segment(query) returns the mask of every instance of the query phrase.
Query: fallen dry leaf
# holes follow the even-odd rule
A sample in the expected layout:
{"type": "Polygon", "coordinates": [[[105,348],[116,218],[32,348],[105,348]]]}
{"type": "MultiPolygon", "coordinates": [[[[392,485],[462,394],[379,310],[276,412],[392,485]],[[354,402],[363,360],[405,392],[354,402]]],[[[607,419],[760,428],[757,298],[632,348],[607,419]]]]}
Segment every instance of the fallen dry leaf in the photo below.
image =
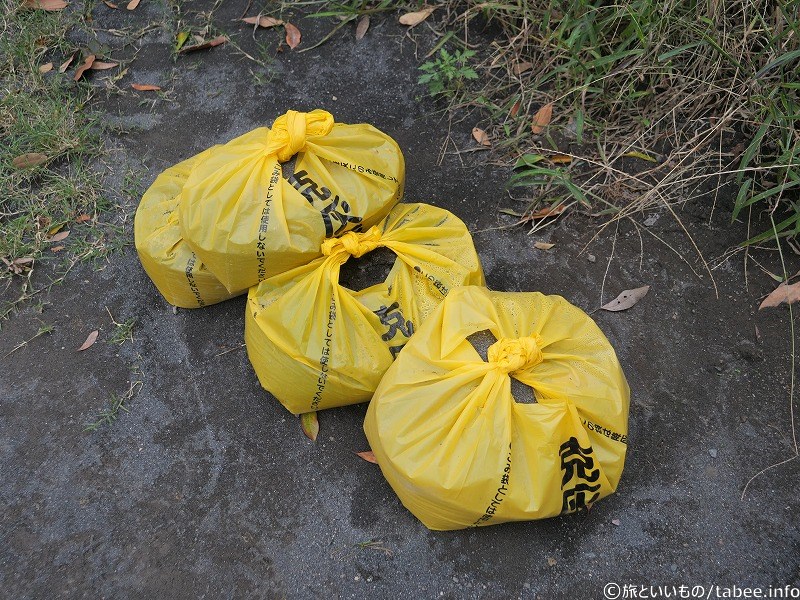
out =
{"type": "Polygon", "coordinates": [[[319,426],[317,414],[314,410],[314,412],[302,413],[300,416],[301,428],[306,436],[313,441],[316,441],[319,431],[319,426]]]}
{"type": "Polygon", "coordinates": [[[615,299],[601,307],[601,309],[614,312],[629,309],[646,296],[651,286],[647,285],[642,287],[624,291],[615,299]]]}
{"type": "Polygon", "coordinates": [[[75,222],[78,223],[82,223],[90,220],[93,218],[89,215],[84,213],[75,218],[75,222]]]}
{"type": "Polygon", "coordinates": [[[65,246],[63,245],[59,245],[57,246],[51,247],[51,251],[55,253],[59,252],[65,248],[65,246]]]}
{"type": "Polygon", "coordinates": [[[355,452],[355,454],[361,458],[366,461],[374,464],[378,464],[377,460],[373,452],[371,451],[355,452]]]}
{"type": "Polygon", "coordinates": [[[106,4],[109,7],[113,9],[118,9],[118,5],[113,3],[108,0],[103,0],[105,5],[106,4]]]}
{"type": "Polygon", "coordinates": [[[112,62],[94,61],[90,68],[93,70],[105,70],[113,68],[120,64],[117,62],[112,62]]]}
{"type": "Polygon", "coordinates": [[[77,54],[72,54],[66,61],[60,65],[59,70],[58,68],[59,73],[64,73],[73,61],[76,55],[77,54]]]}
{"type": "Polygon", "coordinates": [[[480,144],[484,146],[491,146],[491,142],[486,132],[478,127],[474,127],[472,131],[472,135],[475,140],[480,144]]]}
{"type": "Polygon", "coordinates": [[[52,62],[48,62],[48,63],[42,65],[38,68],[39,72],[39,73],[44,74],[51,71],[52,70],[54,66],[52,62]]]}
{"type": "Polygon", "coordinates": [[[127,4],[126,9],[129,10],[133,10],[139,5],[140,1],[141,0],[132,0],[127,4]]]}
{"type": "Polygon", "coordinates": [[[534,116],[531,129],[534,134],[539,134],[543,132],[552,119],[553,107],[553,103],[551,102],[541,107],[534,116]]]}
{"type": "Polygon", "coordinates": [[[223,44],[228,41],[228,37],[224,36],[219,36],[211,40],[198,43],[194,45],[182,47],[179,51],[179,53],[187,53],[205,49],[217,46],[223,44]]]}
{"type": "Polygon", "coordinates": [[[99,334],[99,330],[93,330],[88,336],[83,344],[78,349],[78,351],[83,351],[87,349],[95,343],[99,334]]]}
{"type": "Polygon", "coordinates": [[[370,19],[369,15],[363,15],[356,26],[355,39],[358,40],[362,40],[369,28],[370,24],[370,19]]]}
{"type": "Polygon", "coordinates": [[[161,90],[160,86],[149,84],[142,84],[132,83],[131,86],[134,89],[140,91],[157,91],[161,90]]]}
{"type": "Polygon", "coordinates": [[[510,117],[516,117],[518,113],[521,106],[521,104],[519,100],[517,100],[512,107],[509,114],[510,117]]]}
{"type": "Polygon", "coordinates": [[[435,7],[431,7],[418,11],[406,13],[399,18],[399,23],[406,26],[413,27],[426,20],[432,13],[435,9],[435,7]]]}
{"type": "Polygon", "coordinates": [[[512,67],[512,71],[515,75],[519,75],[532,68],[533,64],[530,62],[525,61],[516,63],[512,67]]]}
{"type": "Polygon", "coordinates": [[[621,522],[619,519],[612,519],[611,522],[613,525],[618,526],[622,523],[621,522]]]}
{"type": "Polygon", "coordinates": [[[782,283],[766,297],[759,307],[759,310],[766,308],[775,307],[781,304],[791,304],[800,300],[800,282],[789,285],[782,283]]]}
{"type": "Polygon", "coordinates": [[[296,48],[301,42],[301,32],[297,27],[287,21],[284,25],[286,34],[286,42],[288,46],[292,49],[296,48]]]}
{"type": "Polygon", "coordinates": [[[25,5],[27,8],[39,9],[47,11],[57,11],[62,10],[68,6],[68,4],[62,0],[26,0],[25,5]]]}
{"type": "Polygon", "coordinates": [[[545,250],[545,251],[550,249],[554,247],[555,245],[556,244],[538,241],[534,243],[534,247],[538,249],[545,250]]]}
{"type": "Polygon", "coordinates": [[[572,162],[572,157],[568,155],[560,154],[556,154],[549,157],[550,161],[555,164],[568,164],[572,162]]]}
{"type": "Polygon", "coordinates": [[[58,242],[62,241],[67,238],[70,234],[70,230],[65,230],[67,231],[62,231],[50,237],[48,241],[53,242],[58,242]]]}
{"type": "Polygon", "coordinates": [[[12,161],[13,168],[22,169],[34,167],[43,163],[48,159],[47,155],[39,153],[28,153],[15,157],[12,161]]]}
{"type": "Polygon", "coordinates": [[[560,204],[553,207],[545,207],[538,210],[533,213],[527,217],[528,220],[532,220],[539,219],[556,216],[562,213],[566,208],[564,204],[560,204]]]}
{"type": "Polygon", "coordinates": [[[285,24],[284,21],[268,16],[255,16],[251,17],[243,18],[242,21],[249,24],[264,28],[269,28],[285,24]]]}
{"type": "Polygon", "coordinates": [[[11,261],[8,260],[4,257],[0,257],[3,262],[13,273],[18,274],[22,274],[26,270],[31,269],[35,258],[31,257],[18,258],[11,261]]]}
{"type": "Polygon", "coordinates": [[[75,74],[73,78],[76,81],[78,81],[86,70],[90,68],[94,62],[96,57],[93,53],[85,58],[84,62],[77,68],[75,74]]]}

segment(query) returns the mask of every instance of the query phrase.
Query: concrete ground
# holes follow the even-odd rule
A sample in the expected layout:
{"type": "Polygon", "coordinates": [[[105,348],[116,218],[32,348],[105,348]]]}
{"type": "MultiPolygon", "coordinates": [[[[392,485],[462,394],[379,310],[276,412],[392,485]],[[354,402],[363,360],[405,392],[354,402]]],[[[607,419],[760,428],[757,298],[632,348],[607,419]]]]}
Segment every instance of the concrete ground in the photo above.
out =
{"type": "MultiPolygon", "coordinates": [[[[341,122],[370,122],[397,139],[407,158],[407,200],[433,203],[455,212],[470,227],[492,289],[557,293],[590,312],[625,289],[651,285],[650,294],[630,311],[592,313],[618,352],[632,390],[628,460],[618,493],[597,503],[588,514],[445,533],[429,532],[401,505],[377,468],[353,454],[368,447],[361,427],[366,405],[321,412],[317,443],[304,438],[297,420],[260,388],[243,348],[243,297],[203,309],[173,311],[145,276],[131,244],[104,263],[77,265],[65,282],[44,295],[41,315],[30,304],[2,326],[0,357],[36,333],[41,321],[56,328],[0,360],[0,502],[0,596],[8,598],[602,598],[604,584],[759,586],[800,584],[800,535],[797,524],[800,460],[774,468],[744,487],[759,470],[793,456],[789,395],[791,369],[789,309],[757,311],[758,303],[776,284],[751,262],[746,280],[740,253],[713,270],[719,296],[680,227],[667,211],[644,233],[628,222],[607,229],[582,252],[603,220],[574,214],[533,237],[497,209],[520,206],[503,189],[509,173],[488,163],[488,152],[453,153],[471,147],[472,119],[449,125],[416,81],[420,60],[437,41],[423,25],[409,37],[392,14],[377,18],[359,43],[349,25],[316,50],[273,52],[282,31],[250,30],[230,21],[241,16],[245,2],[223,3],[214,20],[243,51],[255,56],[262,41],[274,56],[267,70],[245,57],[231,44],[173,59],[169,9],[145,1],[134,11],[93,8],[100,41],[118,48],[121,40],[106,30],[155,24],[136,44],[113,51],[113,58],[133,59],[120,86],[126,93],[100,101],[109,123],[127,131],[108,137],[113,150],[106,160],[116,174],[130,168],[146,187],[166,166],[270,121],[288,109],[326,108],[341,122]],[[83,430],[113,396],[127,393],[132,396],[117,421],[90,433],[83,430]],[[129,83],[156,83],[169,92],[170,101],[130,92],[129,83]],[[136,319],[131,342],[112,344],[116,322],[136,319]],[[94,328],[101,332],[96,344],[84,352],[75,351],[94,328]],[[550,252],[533,248],[537,239],[556,244],[550,252]],[[438,163],[448,131],[454,143],[438,163]]],[[[730,224],[729,203],[719,200],[712,218],[710,204],[688,204],[680,215],[705,256],[711,261],[746,237],[743,223],[730,224]]],[[[306,48],[323,37],[332,21],[297,18],[306,48]]],[[[757,250],[754,256],[777,269],[775,255],[757,250]]],[[[128,194],[123,205],[131,215],[139,198],[128,194]]],[[[800,261],[789,251],[787,270],[797,272],[800,261]]],[[[196,0],[190,10],[209,10],[212,2],[196,0]]],[[[110,193],[122,186],[111,176],[110,193]]]]}

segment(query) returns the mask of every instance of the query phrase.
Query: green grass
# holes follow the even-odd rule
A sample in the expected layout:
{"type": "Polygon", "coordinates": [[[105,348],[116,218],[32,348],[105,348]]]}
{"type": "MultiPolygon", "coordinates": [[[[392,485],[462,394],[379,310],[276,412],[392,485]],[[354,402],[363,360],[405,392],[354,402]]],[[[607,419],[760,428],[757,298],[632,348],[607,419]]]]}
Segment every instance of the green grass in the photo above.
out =
{"type": "Polygon", "coordinates": [[[5,1],[5,15],[0,33],[0,136],[5,141],[0,147],[0,255],[12,259],[28,256],[37,256],[48,247],[48,232],[59,226],[66,226],[81,214],[95,214],[101,201],[98,177],[88,167],[88,162],[99,154],[101,147],[96,124],[85,108],[92,92],[86,84],[76,84],[68,74],[57,73],[58,66],[73,50],[64,39],[64,32],[74,25],[77,18],[58,13],[19,9],[15,3],[5,1]],[[43,164],[31,168],[17,169],[12,165],[13,158],[26,153],[41,153],[48,158],[43,164]],[[39,67],[48,62],[56,62],[52,72],[39,74],[39,67]]]}
{"type": "MultiPolygon", "coordinates": [[[[766,211],[779,215],[778,236],[795,236],[800,230],[800,25],[798,0],[713,0],[687,1],[622,0],[614,3],[584,0],[561,3],[538,1],[447,2],[453,30],[464,29],[464,22],[495,25],[501,33],[491,51],[472,65],[481,76],[479,85],[465,86],[449,108],[462,117],[469,108],[482,108],[494,148],[518,166],[512,185],[536,184],[530,191],[530,212],[549,199],[561,202],[565,193],[593,212],[605,211],[620,219],[665,202],[674,206],[692,196],[714,198],[714,189],[732,176],[736,195],[733,218],[750,218],[751,212],[766,211]],[[531,131],[531,121],[540,107],[553,102],[553,119],[539,136],[531,131]],[[570,153],[574,160],[565,167],[548,162],[553,153],[570,153]],[[627,159],[633,153],[658,156],[657,164],[627,159]],[[540,156],[542,161],[517,160],[525,156],[540,156]]],[[[774,233],[770,227],[744,244],[768,241],[774,233]]]]}
{"type": "MultiPolygon", "coordinates": [[[[97,215],[114,207],[104,196],[102,177],[94,165],[103,150],[98,119],[88,108],[95,88],[84,82],[73,82],[74,68],[90,50],[71,43],[68,33],[75,30],[88,31],[89,27],[82,14],[69,10],[54,12],[27,9],[15,0],[0,0],[0,140],[0,226],[0,279],[17,278],[43,262],[71,265],[78,259],[104,255],[111,250],[113,233],[98,221],[97,215]],[[43,163],[27,168],[15,168],[14,159],[29,152],[45,156],[43,163]],[[74,60],[65,73],[59,73],[59,66],[74,54],[74,60]],[[68,231],[69,235],[63,241],[50,240],[55,233],[68,231]],[[39,68],[49,63],[53,65],[49,72],[42,73],[39,68]],[[24,268],[6,268],[7,264],[16,262],[24,268]]],[[[33,293],[29,283],[24,281],[21,297],[0,311],[0,320],[11,313],[15,305],[33,293]]]]}
{"type": "Polygon", "coordinates": [[[129,410],[125,405],[125,401],[129,398],[127,394],[121,395],[112,394],[111,398],[109,399],[108,406],[97,414],[94,421],[89,422],[85,424],[84,431],[88,431],[92,432],[96,431],[105,425],[111,425],[117,420],[121,411],[129,412],[129,410]]]}

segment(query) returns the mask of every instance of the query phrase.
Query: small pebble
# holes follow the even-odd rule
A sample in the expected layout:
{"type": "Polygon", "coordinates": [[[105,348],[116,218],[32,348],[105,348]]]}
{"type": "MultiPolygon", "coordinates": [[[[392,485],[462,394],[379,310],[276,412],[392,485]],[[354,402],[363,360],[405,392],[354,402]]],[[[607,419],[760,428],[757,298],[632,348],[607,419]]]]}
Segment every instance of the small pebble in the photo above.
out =
{"type": "Polygon", "coordinates": [[[587,257],[588,261],[592,263],[596,263],[596,259],[595,255],[591,254],[588,254],[587,257]]]}
{"type": "Polygon", "coordinates": [[[716,449],[709,449],[709,455],[713,458],[717,458],[717,456],[718,454],[716,449]]]}
{"type": "Polygon", "coordinates": [[[622,523],[621,522],[619,519],[612,519],[612,521],[611,521],[613,525],[618,526],[622,523]]]}

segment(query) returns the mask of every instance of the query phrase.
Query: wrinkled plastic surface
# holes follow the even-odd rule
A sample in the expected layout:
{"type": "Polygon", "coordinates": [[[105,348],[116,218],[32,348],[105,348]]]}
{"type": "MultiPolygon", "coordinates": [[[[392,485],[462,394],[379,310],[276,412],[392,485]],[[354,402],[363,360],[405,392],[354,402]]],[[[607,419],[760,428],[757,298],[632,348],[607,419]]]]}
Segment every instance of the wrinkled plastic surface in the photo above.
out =
{"type": "Polygon", "coordinates": [[[177,210],[180,194],[194,165],[210,154],[211,148],[169,168],[160,174],[143,196],[137,209],[134,222],[135,245],[143,267],[161,293],[170,304],[184,308],[199,308],[229,299],[233,296],[208,269],[184,241],[179,224],[177,210]]]}
{"type": "Polygon", "coordinates": [[[364,429],[384,475],[405,506],[430,529],[446,530],[549,517],[578,510],[615,491],[622,472],[627,446],[629,389],[613,348],[591,318],[561,297],[530,293],[505,293],[474,287],[453,290],[415,334],[386,373],[368,408],[364,429]],[[488,361],[483,361],[466,337],[488,329],[498,341],[489,348],[488,361]],[[537,403],[522,404],[513,400],[509,378],[513,376],[534,389],[537,403]]]}
{"type": "Polygon", "coordinates": [[[242,291],[270,277],[306,263],[320,255],[320,244],[326,238],[354,230],[364,230],[383,219],[401,197],[404,178],[404,159],[399,147],[390,137],[367,124],[335,124],[331,114],[316,109],[308,114],[291,111],[275,120],[272,128],[258,128],[217,148],[195,167],[184,188],[179,208],[182,233],[198,256],[231,293],[242,291]],[[287,181],[282,176],[281,162],[287,161],[297,154],[293,176],[287,181]]]}
{"type": "Polygon", "coordinates": [[[362,234],[350,232],[338,239],[327,240],[322,244],[324,256],[288,272],[267,279],[249,292],[245,325],[245,338],[248,354],[262,386],[276,397],[288,410],[295,414],[368,401],[386,370],[410,336],[453,287],[470,284],[483,285],[483,273],[470,235],[464,223],[446,210],[423,204],[400,204],[394,208],[383,222],[362,234]],[[380,247],[389,248],[397,257],[386,279],[358,292],[338,285],[340,268],[351,256],[368,258],[370,251],[380,247]]]}

